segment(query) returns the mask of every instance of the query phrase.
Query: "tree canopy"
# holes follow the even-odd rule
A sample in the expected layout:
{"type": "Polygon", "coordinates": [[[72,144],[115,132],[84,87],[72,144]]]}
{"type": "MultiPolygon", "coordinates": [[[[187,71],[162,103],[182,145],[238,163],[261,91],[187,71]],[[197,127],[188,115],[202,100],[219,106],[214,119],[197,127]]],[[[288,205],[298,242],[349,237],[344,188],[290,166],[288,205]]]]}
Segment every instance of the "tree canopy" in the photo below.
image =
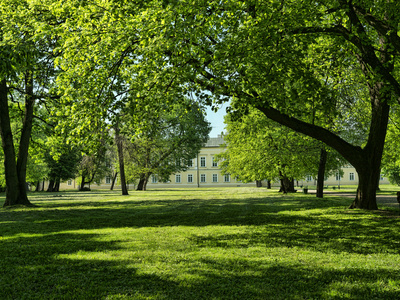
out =
{"type": "Polygon", "coordinates": [[[7,203],[29,203],[23,189],[25,184],[27,157],[34,108],[43,93],[51,100],[56,93],[58,101],[52,107],[52,114],[61,118],[57,125],[60,132],[68,132],[85,143],[82,132],[90,132],[101,137],[104,125],[114,123],[116,116],[132,103],[139,103],[141,107],[150,111],[154,95],[162,96],[166,105],[174,105],[175,95],[194,95],[199,101],[212,105],[234,99],[234,110],[246,110],[250,107],[258,109],[271,120],[324,143],[338,152],[357,169],[359,177],[357,196],[351,207],[376,209],[376,190],[390,111],[399,104],[400,94],[399,68],[400,38],[398,32],[400,3],[392,1],[352,0],[320,1],[249,1],[159,0],[140,2],[106,0],[98,1],[66,1],[6,0],[0,4],[1,24],[0,51],[2,58],[0,65],[0,123],[7,187],[7,203]],[[23,91],[25,114],[18,151],[14,148],[10,124],[9,107],[13,90],[23,91]],[[39,78],[55,78],[50,85],[39,78]]]}
{"type": "MultiPolygon", "coordinates": [[[[325,148],[323,144],[270,120],[258,110],[253,108],[245,115],[239,118],[233,113],[227,115],[225,119],[227,134],[223,135],[226,143],[227,150],[219,155],[223,171],[237,177],[241,180],[247,182],[266,179],[274,181],[293,178],[294,179],[301,180],[308,175],[312,175],[315,179],[318,174],[321,148],[325,148]]],[[[343,162],[333,151],[330,151],[328,166],[327,170],[322,177],[329,176],[332,172],[337,170],[343,162]]]]}
{"type": "Polygon", "coordinates": [[[126,138],[130,139],[131,143],[127,147],[129,153],[129,157],[128,161],[130,177],[139,178],[138,190],[145,190],[150,175],[156,175],[159,181],[168,181],[170,175],[178,172],[185,171],[188,167],[188,161],[196,157],[202,146],[207,142],[209,134],[211,130],[210,124],[205,120],[203,108],[199,104],[188,98],[186,98],[171,105],[165,106],[160,103],[160,106],[153,105],[153,112],[146,111],[144,115],[137,112],[138,108],[135,109],[135,118],[142,116],[142,122],[135,122],[126,128],[125,132],[131,128],[131,134],[126,134],[126,138]]]}
{"type": "MultiPolygon", "coordinates": [[[[351,207],[376,209],[376,188],[380,173],[380,164],[391,105],[397,105],[400,94],[398,71],[399,37],[397,33],[399,20],[397,12],[400,4],[386,1],[250,1],[200,1],[166,1],[158,23],[151,26],[159,31],[150,40],[158,45],[157,51],[189,81],[198,86],[200,90],[208,90],[216,103],[232,98],[244,107],[250,105],[258,109],[271,119],[294,130],[319,140],[336,150],[355,167],[359,175],[359,185],[356,198],[351,207]],[[356,143],[340,133],[337,118],[341,116],[340,108],[353,106],[352,101],[360,101],[368,104],[366,121],[368,129],[364,139],[356,143]]],[[[153,13],[160,15],[160,9],[153,13]]]]}

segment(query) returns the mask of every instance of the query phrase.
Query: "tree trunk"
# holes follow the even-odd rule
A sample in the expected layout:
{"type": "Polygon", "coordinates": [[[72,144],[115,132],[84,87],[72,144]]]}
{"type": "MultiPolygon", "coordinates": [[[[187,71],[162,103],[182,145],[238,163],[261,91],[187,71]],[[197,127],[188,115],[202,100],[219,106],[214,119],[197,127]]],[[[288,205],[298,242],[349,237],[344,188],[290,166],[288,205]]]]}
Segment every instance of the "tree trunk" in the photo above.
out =
{"type": "Polygon", "coordinates": [[[141,174],[140,177],[138,185],[136,190],[140,191],[138,190],[144,191],[148,188],[147,187],[148,180],[151,175],[151,173],[147,173],[145,174],[141,174]]]}
{"type": "Polygon", "coordinates": [[[320,153],[320,157],[318,173],[317,182],[317,188],[316,197],[321,198],[323,198],[324,181],[325,177],[325,170],[327,159],[327,151],[323,148],[322,148],[320,153]]]}
{"type": "Polygon", "coordinates": [[[4,79],[0,81],[0,132],[4,157],[4,166],[6,186],[6,199],[3,207],[20,204],[25,205],[31,205],[26,195],[25,186],[25,179],[22,184],[19,181],[18,171],[16,161],[15,151],[9,113],[7,91],[8,90],[6,80],[4,79]],[[23,191],[21,195],[21,190],[23,191]]]}
{"type": "Polygon", "coordinates": [[[86,183],[85,180],[85,176],[83,173],[81,183],[79,187],[79,189],[81,192],[84,188],[86,183]]]}
{"type": "Polygon", "coordinates": [[[57,179],[54,186],[54,192],[59,192],[60,182],[60,178],[57,178],[57,179]]]}
{"type": "Polygon", "coordinates": [[[25,104],[24,117],[20,140],[19,145],[17,163],[18,183],[19,181],[20,196],[25,200],[23,201],[29,203],[27,195],[26,182],[26,172],[30,139],[31,137],[33,118],[33,114],[35,101],[33,93],[33,71],[27,71],[25,75],[25,104]]]}
{"type": "Polygon", "coordinates": [[[147,176],[144,180],[143,187],[143,191],[146,191],[147,189],[147,185],[149,176],[147,176]]]}
{"type": "Polygon", "coordinates": [[[256,180],[256,187],[262,187],[262,181],[260,180],[256,180]]]}
{"type": "Polygon", "coordinates": [[[389,102],[391,98],[391,93],[387,86],[383,83],[378,82],[369,87],[372,108],[371,115],[371,122],[368,142],[362,151],[363,153],[363,162],[357,165],[352,165],[356,168],[359,179],[356,198],[349,208],[359,208],[373,210],[377,210],[376,193],[380,177],[381,163],[386,135],[390,109],[389,102]]]}
{"type": "Polygon", "coordinates": [[[41,188],[41,181],[37,181],[36,184],[35,192],[39,192],[41,188]]]}
{"type": "Polygon", "coordinates": [[[141,175],[139,181],[139,182],[136,189],[137,191],[141,191],[144,190],[145,183],[145,179],[143,175],[143,178],[141,175]]]}
{"type": "Polygon", "coordinates": [[[271,189],[271,180],[267,180],[267,189],[271,189]]]}
{"type": "Polygon", "coordinates": [[[283,192],[284,194],[288,193],[292,193],[296,192],[295,188],[294,187],[294,180],[293,178],[291,179],[286,176],[282,175],[281,171],[280,173],[281,175],[280,183],[281,181],[281,186],[279,192],[283,192]]]}
{"type": "Polygon", "coordinates": [[[49,185],[47,191],[48,192],[53,192],[54,190],[54,186],[55,182],[54,179],[50,179],[49,181],[49,185]]]}
{"type": "Polygon", "coordinates": [[[112,179],[112,183],[110,189],[111,190],[113,190],[115,185],[116,180],[118,173],[119,172],[115,172],[115,173],[112,179]]]}
{"type": "Polygon", "coordinates": [[[120,132],[119,127],[119,125],[118,120],[115,126],[115,138],[117,146],[118,152],[119,169],[120,175],[120,181],[121,185],[122,195],[129,195],[127,187],[125,174],[124,161],[123,141],[122,138],[119,133],[120,132]]]}

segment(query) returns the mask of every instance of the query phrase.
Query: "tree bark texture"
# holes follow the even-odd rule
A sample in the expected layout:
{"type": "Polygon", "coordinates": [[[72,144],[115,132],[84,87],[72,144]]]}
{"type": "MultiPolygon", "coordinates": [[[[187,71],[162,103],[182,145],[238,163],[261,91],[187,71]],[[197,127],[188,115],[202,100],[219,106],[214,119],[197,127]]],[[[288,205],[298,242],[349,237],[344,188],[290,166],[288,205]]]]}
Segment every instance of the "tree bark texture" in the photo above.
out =
{"type": "Polygon", "coordinates": [[[54,179],[50,179],[49,181],[49,185],[48,186],[47,192],[52,192],[54,191],[54,187],[55,183],[54,179]]]}
{"type": "Polygon", "coordinates": [[[145,183],[144,185],[145,181],[145,178],[141,176],[139,180],[139,182],[136,189],[138,191],[146,190],[144,189],[145,183]]]}
{"type": "Polygon", "coordinates": [[[113,190],[115,185],[116,180],[118,173],[119,172],[115,172],[115,173],[112,179],[112,183],[110,189],[111,190],[113,190]]]}
{"type": "Polygon", "coordinates": [[[271,184],[271,180],[267,180],[267,189],[271,189],[272,188],[271,184]]]}
{"type": "Polygon", "coordinates": [[[138,192],[139,190],[144,191],[148,188],[147,187],[148,180],[151,174],[149,173],[145,173],[147,174],[141,174],[137,188],[138,192]]]}
{"type": "Polygon", "coordinates": [[[16,160],[15,149],[13,141],[13,138],[9,113],[7,92],[8,92],[7,84],[4,78],[0,83],[0,133],[2,141],[2,146],[4,154],[5,182],[6,180],[6,198],[4,206],[8,206],[20,204],[25,205],[31,205],[26,195],[25,177],[19,175],[16,160]],[[23,182],[19,182],[21,178],[23,182]]]}
{"type": "Polygon", "coordinates": [[[20,192],[20,196],[24,199],[25,202],[29,202],[26,191],[26,172],[28,156],[29,147],[32,130],[33,118],[34,107],[35,101],[33,93],[33,71],[27,71],[25,75],[25,106],[23,123],[20,140],[18,151],[17,166],[18,179],[20,192]]]}
{"type": "Polygon", "coordinates": [[[294,180],[293,178],[289,178],[285,176],[281,175],[281,180],[280,178],[281,186],[279,192],[288,193],[292,193],[296,192],[294,185],[294,180]]]}
{"type": "Polygon", "coordinates": [[[125,171],[124,159],[123,142],[122,138],[119,133],[119,127],[118,122],[115,127],[115,138],[117,146],[118,154],[119,167],[120,177],[121,191],[122,189],[122,195],[129,195],[126,182],[125,171]]]}

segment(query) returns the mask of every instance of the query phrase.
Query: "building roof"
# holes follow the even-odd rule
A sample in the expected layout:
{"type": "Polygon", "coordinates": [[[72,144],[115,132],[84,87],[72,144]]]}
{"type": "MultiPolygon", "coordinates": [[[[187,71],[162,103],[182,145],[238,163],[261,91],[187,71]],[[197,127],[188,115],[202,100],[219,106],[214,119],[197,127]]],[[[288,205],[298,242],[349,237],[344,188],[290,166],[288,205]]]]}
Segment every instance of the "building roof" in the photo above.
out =
{"type": "Polygon", "coordinates": [[[219,147],[223,144],[225,143],[223,137],[219,135],[218,137],[214,138],[209,138],[209,139],[205,145],[205,147],[219,147]]]}

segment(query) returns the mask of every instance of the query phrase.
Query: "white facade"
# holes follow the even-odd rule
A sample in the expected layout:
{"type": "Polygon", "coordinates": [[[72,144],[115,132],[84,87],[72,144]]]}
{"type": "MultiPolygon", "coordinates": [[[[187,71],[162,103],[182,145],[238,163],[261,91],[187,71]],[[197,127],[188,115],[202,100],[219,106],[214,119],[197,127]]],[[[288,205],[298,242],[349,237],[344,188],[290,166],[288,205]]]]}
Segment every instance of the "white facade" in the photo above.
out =
{"type": "MultiPolygon", "coordinates": [[[[225,148],[221,146],[224,142],[221,136],[216,138],[210,138],[204,147],[200,151],[196,158],[192,159],[189,163],[189,167],[187,171],[171,175],[168,182],[159,182],[156,175],[151,176],[147,185],[147,189],[164,188],[182,188],[205,187],[250,186],[254,186],[256,182],[248,183],[244,183],[233,178],[228,174],[222,174],[219,165],[215,160],[216,155],[224,151],[225,148]]],[[[343,175],[339,177],[339,172],[335,175],[328,178],[323,185],[327,186],[358,185],[358,174],[352,166],[342,167],[343,175]]],[[[111,178],[107,177],[98,184],[94,183],[90,185],[90,189],[109,189],[111,186],[111,178]]],[[[312,186],[316,185],[316,179],[311,176],[306,176],[306,178],[298,181],[298,185],[305,186],[312,186]]],[[[78,185],[74,180],[70,180],[60,185],[60,190],[73,189],[77,189],[78,185]]],[[[381,177],[380,184],[389,184],[388,178],[381,177]]],[[[115,184],[115,189],[120,189],[118,178],[115,184]]],[[[129,188],[134,190],[135,186],[131,184],[129,188]]],[[[280,184],[277,182],[272,185],[276,186],[280,184]]],[[[263,182],[263,186],[266,186],[266,182],[263,182]]]]}

